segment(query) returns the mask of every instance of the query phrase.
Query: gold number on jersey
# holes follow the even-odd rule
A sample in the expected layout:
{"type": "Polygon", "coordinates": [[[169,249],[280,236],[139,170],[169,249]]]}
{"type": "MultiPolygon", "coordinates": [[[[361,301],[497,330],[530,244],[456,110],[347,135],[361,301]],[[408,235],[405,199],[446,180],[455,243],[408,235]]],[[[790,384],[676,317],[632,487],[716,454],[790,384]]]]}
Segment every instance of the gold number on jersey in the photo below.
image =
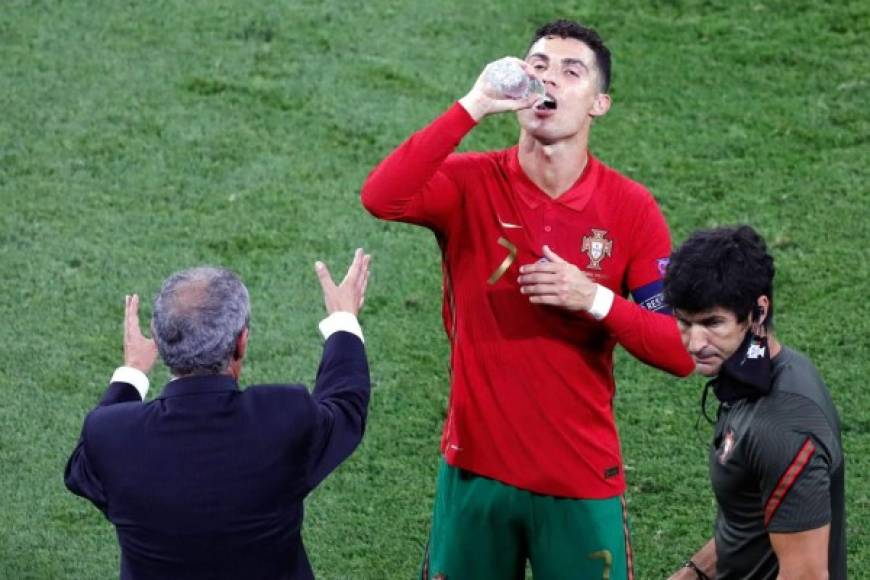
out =
{"type": "Polygon", "coordinates": [[[507,249],[509,253],[498,267],[490,276],[486,282],[491,285],[500,279],[509,268],[516,258],[517,252],[516,246],[504,237],[500,237],[497,243],[507,249]]]}
{"type": "Polygon", "coordinates": [[[588,559],[599,559],[603,560],[603,569],[602,580],[609,580],[613,560],[611,552],[608,550],[601,550],[588,554],[588,559]]]}

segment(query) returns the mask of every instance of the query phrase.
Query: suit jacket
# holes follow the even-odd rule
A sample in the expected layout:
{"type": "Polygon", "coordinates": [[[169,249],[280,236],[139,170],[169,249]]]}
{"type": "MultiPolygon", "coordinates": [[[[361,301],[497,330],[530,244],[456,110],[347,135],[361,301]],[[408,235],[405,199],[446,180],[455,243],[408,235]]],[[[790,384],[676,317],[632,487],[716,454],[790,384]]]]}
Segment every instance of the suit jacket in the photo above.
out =
{"type": "Polygon", "coordinates": [[[155,400],[144,404],[133,385],[112,382],[99,404],[86,417],[79,442],[66,466],[65,482],[69,490],[92,501],[115,526],[121,550],[121,579],[227,579],[264,580],[314,578],[301,539],[304,497],[354,450],[363,436],[371,382],[362,340],[348,332],[335,332],[326,342],[313,394],[302,385],[255,385],[242,390],[229,375],[194,376],[172,380],[155,400]]]}

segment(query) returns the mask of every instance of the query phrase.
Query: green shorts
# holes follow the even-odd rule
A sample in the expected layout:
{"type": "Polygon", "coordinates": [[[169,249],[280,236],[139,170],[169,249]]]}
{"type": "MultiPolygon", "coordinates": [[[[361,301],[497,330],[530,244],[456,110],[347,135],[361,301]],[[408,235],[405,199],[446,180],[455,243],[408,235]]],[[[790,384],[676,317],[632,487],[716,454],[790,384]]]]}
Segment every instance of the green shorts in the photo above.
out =
{"type": "Polygon", "coordinates": [[[622,496],[605,499],[571,499],[536,494],[447,465],[442,459],[438,477],[432,525],[421,574],[422,580],[523,580],[528,559],[535,580],[634,580],[625,503],[622,496]]]}

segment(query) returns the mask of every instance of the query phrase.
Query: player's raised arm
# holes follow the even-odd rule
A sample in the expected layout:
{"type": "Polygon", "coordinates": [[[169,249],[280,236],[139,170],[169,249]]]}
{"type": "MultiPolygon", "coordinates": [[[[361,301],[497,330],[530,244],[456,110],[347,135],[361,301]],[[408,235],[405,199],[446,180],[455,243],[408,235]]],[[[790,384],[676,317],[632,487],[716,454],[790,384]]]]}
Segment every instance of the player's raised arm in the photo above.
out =
{"type": "MultiPolygon", "coordinates": [[[[375,167],[362,186],[361,197],[364,207],[376,217],[387,220],[415,223],[443,231],[454,214],[461,195],[461,182],[446,162],[464,137],[482,118],[488,115],[530,107],[541,96],[531,93],[521,98],[506,98],[493,84],[493,77],[488,71],[502,60],[490,64],[482,71],[471,90],[447,111],[421,130],[412,135],[375,167]]],[[[528,65],[521,60],[507,57],[527,74],[533,74],[528,65]]]]}

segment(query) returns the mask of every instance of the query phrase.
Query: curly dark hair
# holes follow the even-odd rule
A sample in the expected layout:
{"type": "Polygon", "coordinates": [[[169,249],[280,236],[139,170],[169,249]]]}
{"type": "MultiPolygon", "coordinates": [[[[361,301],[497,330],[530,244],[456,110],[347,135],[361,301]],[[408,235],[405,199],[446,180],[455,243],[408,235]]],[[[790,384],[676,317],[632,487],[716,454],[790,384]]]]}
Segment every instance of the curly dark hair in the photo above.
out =
{"type": "Polygon", "coordinates": [[[586,27],[575,21],[563,19],[560,19],[541,25],[535,32],[528,47],[527,52],[540,38],[549,37],[573,38],[586,44],[595,53],[596,65],[600,73],[602,92],[608,93],[611,82],[611,53],[598,33],[593,29],[586,27]]]}
{"type": "Polygon", "coordinates": [[[665,300],[671,308],[689,313],[699,313],[719,306],[733,312],[739,322],[744,322],[755,307],[760,296],[765,294],[771,302],[764,323],[765,328],[771,328],[773,320],[773,281],[775,274],[773,257],[768,253],[764,240],[754,229],[746,225],[695,231],[678,249],[672,253],[664,281],[665,300]]]}

